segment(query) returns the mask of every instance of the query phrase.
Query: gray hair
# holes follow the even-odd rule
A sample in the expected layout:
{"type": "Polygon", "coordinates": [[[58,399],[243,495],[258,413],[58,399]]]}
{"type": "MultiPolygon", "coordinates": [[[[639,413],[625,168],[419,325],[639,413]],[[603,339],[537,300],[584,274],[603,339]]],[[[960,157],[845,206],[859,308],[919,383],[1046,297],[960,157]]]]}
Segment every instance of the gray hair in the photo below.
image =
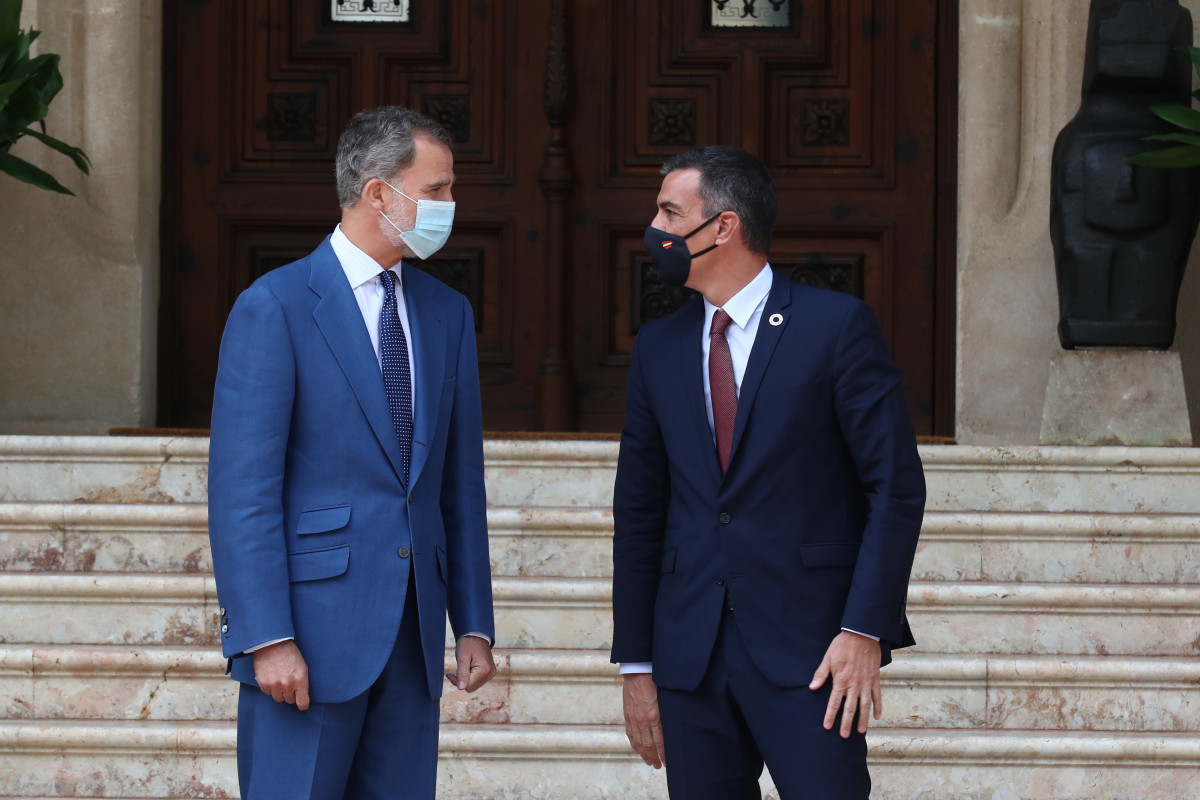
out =
{"type": "Polygon", "coordinates": [[[358,112],[348,123],[339,140],[336,156],[336,177],[338,197],[341,208],[349,208],[358,202],[364,185],[373,178],[387,180],[411,164],[415,156],[415,136],[422,135],[449,148],[453,145],[452,134],[438,122],[420,113],[401,106],[386,106],[358,112]]]}

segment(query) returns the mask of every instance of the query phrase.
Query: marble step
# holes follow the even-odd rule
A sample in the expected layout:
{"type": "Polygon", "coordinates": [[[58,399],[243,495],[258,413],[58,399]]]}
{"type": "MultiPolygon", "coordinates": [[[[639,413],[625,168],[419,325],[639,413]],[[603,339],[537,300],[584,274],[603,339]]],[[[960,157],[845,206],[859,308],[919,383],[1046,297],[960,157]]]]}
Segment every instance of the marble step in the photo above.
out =
{"type": "MultiPolygon", "coordinates": [[[[913,573],[914,580],[932,581],[1187,584],[1200,581],[1200,514],[1123,514],[1008,512],[932,512],[927,513],[913,573]]],[[[197,504],[120,504],[0,503],[0,569],[9,572],[41,571],[204,574],[211,571],[205,507],[197,504]]],[[[493,573],[497,576],[604,578],[611,576],[612,518],[609,508],[490,508],[488,515],[493,573]]]]}
{"type": "MultiPolygon", "coordinates": [[[[952,656],[898,653],[896,661],[883,672],[885,691],[884,726],[919,728],[1152,731],[1191,731],[1200,708],[1200,663],[1194,659],[977,655],[952,656]]],[[[236,685],[224,675],[224,659],[212,648],[157,648],[0,646],[0,719],[51,720],[231,720],[235,717],[236,685]]],[[[475,695],[447,691],[442,704],[444,722],[471,724],[621,724],[620,680],[605,651],[497,650],[498,678],[475,695]]],[[[447,669],[454,668],[451,654],[447,653],[447,669]]]]}
{"type": "MultiPolygon", "coordinates": [[[[1124,800],[1177,800],[1200,795],[1200,738],[1193,734],[1143,734],[946,731],[877,728],[868,736],[875,797],[885,800],[1002,800],[1008,798],[1091,800],[1100,797],[1124,800]]],[[[237,796],[232,723],[176,725],[155,722],[54,724],[0,721],[0,794],[6,797],[161,798],[237,796]]],[[[558,800],[655,800],[666,797],[663,776],[633,758],[619,726],[508,725],[466,726],[452,724],[441,727],[438,797],[448,800],[558,800]]],[[[778,798],[765,775],[766,798],[778,798]]]]}
{"type": "MultiPolygon", "coordinates": [[[[1200,649],[1195,633],[1200,624],[1200,586],[913,582],[909,592],[908,610],[922,653],[1108,654],[1157,656],[1196,655],[1200,649]]],[[[211,576],[102,574],[0,573],[0,615],[7,623],[0,630],[0,642],[58,644],[177,645],[215,644],[219,606],[211,576]]],[[[551,578],[496,578],[493,582],[499,648],[606,649],[611,645],[610,581],[551,578]]]]}
{"type": "MultiPolygon", "coordinates": [[[[1200,493],[1191,490],[1200,478],[1200,448],[1088,447],[999,447],[956,445],[921,445],[920,450],[929,490],[928,508],[933,511],[1064,512],[1083,510],[1111,513],[1200,513],[1200,493]]],[[[204,438],[0,436],[0,502],[50,501],[100,503],[204,503],[206,499],[208,439],[204,438]]],[[[493,507],[610,507],[618,447],[617,441],[556,439],[546,440],[495,437],[484,440],[489,505],[493,507]]]]}

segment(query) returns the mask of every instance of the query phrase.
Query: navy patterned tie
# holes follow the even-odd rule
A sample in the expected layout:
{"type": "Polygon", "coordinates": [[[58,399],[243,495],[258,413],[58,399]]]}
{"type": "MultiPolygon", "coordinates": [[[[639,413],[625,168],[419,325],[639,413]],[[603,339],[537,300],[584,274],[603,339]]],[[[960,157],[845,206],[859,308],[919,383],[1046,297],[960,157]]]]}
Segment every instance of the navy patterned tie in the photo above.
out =
{"type": "Polygon", "coordinates": [[[404,483],[408,486],[411,457],[413,426],[411,373],[405,331],[398,315],[394,273],[388,270],[379,275],[384,288],[384,299],[379,321],[379,340],[384,384],[391,416],[401,451],[404,483]]]}

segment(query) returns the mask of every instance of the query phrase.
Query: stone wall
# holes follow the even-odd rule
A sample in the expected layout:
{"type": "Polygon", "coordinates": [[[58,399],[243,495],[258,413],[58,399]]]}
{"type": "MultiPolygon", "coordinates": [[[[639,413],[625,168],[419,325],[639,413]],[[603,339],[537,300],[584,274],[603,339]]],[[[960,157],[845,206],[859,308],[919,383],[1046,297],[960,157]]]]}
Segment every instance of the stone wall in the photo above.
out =
{"type": "MultiPolygon", "coordinates": [[[[1059,347],[1056,330],[1058,316],[1053,254],[1049,231],[1051,153],[1056,136],[1078,109],[1086,40],[1088,2],[1025,2],[1021,0],[964,0],[960,12],[960,85],[958,257],[958,304],[956,412],[958,442],[970,444],[1038,444],[1051,357],[1059,347]]],[[[1175,347],[1182,357],[1193,428],[1200,431],[1200,255],[1194,249],[1179,302],[1179,329],[1175,347]]],[[[1182,0],[1196,22],[1200,22],[1200,0],[1182,0]]]]}
{"type": "Polygon", "coordinates": [[[155,0],[25,0],[21,26],[42,31],[34,53],[60,53],[65,87],[53,101],[47,124],[48,134],[84,149],[94,164],[87,178],[66,159],[26,137],[12,151],[52,173],[77,195],[73,198],[40,190],[0,175],[0,322],[0,432],[104,433],[110,426],[152,424],[155,411],[158,287],[158,205],[160,190],[162,4],[155,0]]]}

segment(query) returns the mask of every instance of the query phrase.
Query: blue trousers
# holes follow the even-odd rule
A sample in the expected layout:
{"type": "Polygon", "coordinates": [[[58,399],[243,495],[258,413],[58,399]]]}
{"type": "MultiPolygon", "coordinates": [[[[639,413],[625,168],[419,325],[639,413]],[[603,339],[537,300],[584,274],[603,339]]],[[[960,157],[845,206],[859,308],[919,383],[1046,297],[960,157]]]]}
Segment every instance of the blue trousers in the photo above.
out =
{"type": "Polygon", "coordinates": [[[344,703],[312,703],[306,712],[289,703],[278,703],[254,685],[241,685],[238,714],[238,769],[242,800],[435,800],[438,747],[439,702],[429,696],[424,670],[415,593],[411,577],[400,630],[390,658],[378,680],[366,692],[344,703]]]}
{"type": "Polygon", "coordinates": [[[822,727],[833,680],[816,692],[806,687],[810,675],[802,676],[805,686],[776,687],[759,672],[745,647],[736,622],[736,612],[726,610],[723,617],[709,668],[695,691],[657,690],[662,721],[669,794],[673,800],[761,800],[758,781],[765,761],[782,800],[868,800],[871,784],[867,768],[865,736],[855,730],[847,740],[839,736],[840,717],[832,732],[822,727]]]}

